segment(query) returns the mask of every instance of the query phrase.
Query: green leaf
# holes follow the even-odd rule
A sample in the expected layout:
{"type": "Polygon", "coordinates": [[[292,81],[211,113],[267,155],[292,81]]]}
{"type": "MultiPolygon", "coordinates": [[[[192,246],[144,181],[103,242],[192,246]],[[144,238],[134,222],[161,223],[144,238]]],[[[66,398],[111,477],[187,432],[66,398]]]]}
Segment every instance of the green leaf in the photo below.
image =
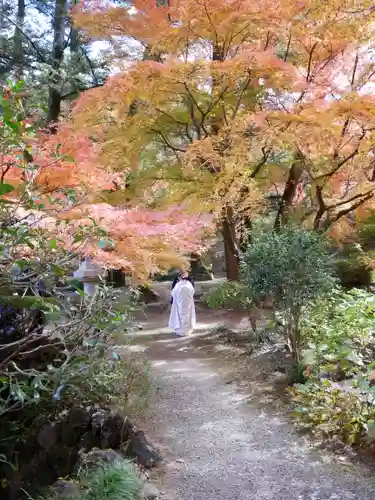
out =
{"type": "Polygon", "coordinates": [[[27,265],[27,262],[24,260],[17,260],[15,263],[15,265],[19,267],[22,272],[24,270],[26,265],[27,265]]]}
{"type": "Polygon", "coordinates": [[[49,245],[50,249],[55,249],[57,246],[57,242],[55,238],[54,238],[49,241],[49,245]]]}
{"type": "Polygon", "coordinates": [[[11,394],[21,403],[24,403],[26,396],[26,395],[22,389],[18,386],[12,386],[11,390],[11,394]]]}
{"type": "Polygon", "coordinates": [[[359,366],[363,366],[364,364],[361,356],[357,353],[353,351],[347,357],[348,360],[359,366]]]}
{"type": "Polygon", "coordinates": [[[316,352],[312,350],[306,350],[303,354],[303,360],[305,365],[311,365],[315,364],[316,360],[316,352]]]}
{"type": "Polygon", "coordinates": [[[14,295],[8,296],[0,295],[0,303],[3,304],[9,305],[16,308],[29,309],[35,309],[50,310],[51,308],[55,308],[58,304],[58,298],[46,298],[38,296],[22,296],[14,295]]]}
{"type": "Polygon", "coordinates": [[[13,191],[14,190],[14,186],[5,183],[1,183],[0,186],[0,195],[4,195],[9,193],[13,191]]]}
{"type": "Polygon", "coordinates": [[[337,365],[333,364],[325,364],[327,365],[323,365],[323,369],[328,373],[333,373],[337,371],[337,365]]]}
{"type": "Polygon", "coordinates": [[[24,81],[22,80],[18,80],[13,87],[13,90],[16,91],[22,90],[24,86],[24,81]]]}
{"type": "Polygon", "coordinates": [[[62,268],[54,264],[51,264],[51,268],[54,273],[59,276],[64,276],[65,274],[65,270],[62,268]]]}

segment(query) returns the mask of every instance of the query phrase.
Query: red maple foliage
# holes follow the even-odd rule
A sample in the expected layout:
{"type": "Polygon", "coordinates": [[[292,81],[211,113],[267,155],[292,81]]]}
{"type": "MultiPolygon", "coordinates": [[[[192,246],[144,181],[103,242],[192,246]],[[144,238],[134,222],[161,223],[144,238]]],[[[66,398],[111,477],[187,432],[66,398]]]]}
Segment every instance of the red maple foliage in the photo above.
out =
{"type": "MultiPolygon", "coordinates": [[[[212,222],[209,217],[200,217],[185,211],[181,205],[158,211],[127,205],[123,200],[126,195],[125,174],[112,171],[100,163],[100,145],[82,131],[75,133],[62,124],[57,134],[51,134],[46,131],[35,129],[31,123],[8,116],[3,128],[4,132],[1,141],[2,154],[0,158],[0,187],[3,200],[8,200],[6,216],[10,219],[12,214],[20,218],[27,217],[33,230],[44,230],[46,238],[54,238],[56,247],[61,246],[70,252],[75,252],[84,257],[91,256],[105,268],[124,269],[136,279],[146,279],[149,274],[167,270],[174,265],[185,265],[189,252],[198,252],[205,246],[204,239],[213,229],[212,222]],[[119,195],[115,205],[111,199],[112,194],[119,195]]],[[[32,248],[19,245],[19,257],[33,252],[32,248]]],[[[16,97],[14,103],[10,106],[9,111],[19,110],[18,102],[16,97]]]]}

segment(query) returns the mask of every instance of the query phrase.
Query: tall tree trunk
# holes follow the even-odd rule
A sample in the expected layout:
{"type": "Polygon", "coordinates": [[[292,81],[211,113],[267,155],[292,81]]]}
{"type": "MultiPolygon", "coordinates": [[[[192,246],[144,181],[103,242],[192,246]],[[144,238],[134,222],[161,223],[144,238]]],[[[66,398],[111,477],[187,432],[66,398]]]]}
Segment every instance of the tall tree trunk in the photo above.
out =
{"type": "Polygon", "coordinates": [[[301,178],[303,171],[303,160],[299,154],[293,162],[289,171],[287,180],[285,184],[284,190],[276,217],[274,226],[275,230],[279,231],[287,222],[287,218],[289,211],[291,205],[296,192],[297,186],[301,178]]]}
{"type": "Polygon", "coordinates": [[[22,80],[24,72],[24,58],[23,35],[23,30],[25,18],[25,0],[18,0],[17,13],[16,20],[16,24],[14,32],[14,58],[17,64],[16,75],[15,73],[16,80],[22,80]]]}
{"type": "Polygon", "coordinates": [[[56,0],[53,23],[53,28],[54,32],[52,52],[52,68],[51,83],[49,91],[49,100],[47,120],[48,123],[57,121],[60,115],[62,98],[61,91],[61,85],[62,81],[60,69],[63,61],[65,44],[65,35],[67,12],[67,0],[56,0]]]}
{"type": "Polygon", "coordinates": [[[224,242],[225,259],[226,269],[226,275],[228,280],[235,281],[239,281],[239,257],[237,244],[236,240],[235,229],[235,225],[233,219],[233,209],[230,207],[228,207],[225,215],[222,222],[222,231],[224,242]]]}
{"type": "MultiPolygon", "coordinates": [[[[74,27],[74,23],[72,18],[69,15],[70,29],[70,40],[69,47],[72,52],[77,52],[79,48],[80,44],[79,31],[74,27]]],[[[71,8],[76,5],[78,4],[78,0],[71,0],[70,3],[71,8]]]]}
{"type": "MultiPolygon", "coordinates": [[[[222,222],[222,231],[224,242],[225,259],[226,269],[226,275],[228,280],[235,281],[239,280],[239,255],[237,243],[236,230],[233,214],[233,207],[227,207],[222,222]]],[[[224,113],[223,108],[219,103],[217,111],[211,120],[210,126],[213,134],[218,134],[224,125],[224,113]]],[[[212,60],[223,62],[225,59],[225,55],[221,47],[213,44],[212,53],[212,60]]],[[[215,89],[219,84],[215,77],[212,77],[212,93],[214,95],[215,89]]]]}
{"type": "Polygon", "coordinates": [[[244,214],[242,218],[240,229],[239,246],[239,248],[241,252],[245,252],[247,247],[251,244],[252,240],[252,219],[246,214],[244,214]]]}

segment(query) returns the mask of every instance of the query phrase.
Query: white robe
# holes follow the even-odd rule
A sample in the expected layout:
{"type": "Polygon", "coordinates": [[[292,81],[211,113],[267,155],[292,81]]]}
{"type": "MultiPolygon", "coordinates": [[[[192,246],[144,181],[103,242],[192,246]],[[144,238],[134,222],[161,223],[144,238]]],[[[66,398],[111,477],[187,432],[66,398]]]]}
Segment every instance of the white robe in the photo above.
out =
{"type": "Polygon", "coordinates": [[[194,299],[194,293],[195,293],[193,285],[188,280],[183,280],[178,282],[172,291],[173,302],[169,319],[169,328],[173,330],[178,335],[183,336],[191,332],[196,327],[196,317],[194,299]]]}

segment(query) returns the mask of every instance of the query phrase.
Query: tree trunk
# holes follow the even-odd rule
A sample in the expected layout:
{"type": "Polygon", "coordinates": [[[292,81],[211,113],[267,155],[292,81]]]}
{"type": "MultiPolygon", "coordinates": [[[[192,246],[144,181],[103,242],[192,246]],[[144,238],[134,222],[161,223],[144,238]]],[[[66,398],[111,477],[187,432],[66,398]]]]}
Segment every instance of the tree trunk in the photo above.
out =
{"type": "Polygon", "coordinates": [[[278,211],[276,217],[274,226],[275,230],[279,230],[286,225],[289,211],[291,205],[296,192],[297,186],[299,182],[303,172],[303,165],[302,158],[298,155],[291,166],[280,203],[278,211]]]}
{"type": "Polygon", "coordinates": [[[53,28],[54,32],[52,52],[52,66],[51,83],[49,93],[49,100],[47,120],[48,123],[57,121],[60,115],[62,98],[61,89],[62,80],[60,70],[64,55],[65,41],[65,35],[67,12],[67,0],[56,0],[53,23],[53,28]]]}
{"type": "MultiPolygon", "coordinates": [[[[239,256],[236,236],[235,225],[233,219],[233,207],[227,207],[225,215],[222,222],[222,231],[224,242],[226,273],[227,279],[231,281],[239,281],[239,256]]],[[[210,124],[212,133],[214,135],[218,134],[224,125],[224,115],[222,106],[218,105],[218,108],[215,114],[211,118],[210,124]]],[[[225,60],[225,55],[220,45],[214,44],[212,50],[212,60],[221,62],[225,60]]],[[[218,82],[214,76],[212,76],[212,94],[214,95],[218,82]]]]}
{"type": "MultiPolygon", "coordinates": [[[[70,29],[70,40],[69,47],[72,52],[78,52],[78,50],[80,46],[80,40],[79,31],[74,26],[74,22],[72,18],[70,18],[69,21],[71,26],[70,29]]],[[[72,7],[78,4],[78,0],[71,0],[70,5],[72,7]]]]}
{"type": "Polygon", "coordinates": [[[17,64],[16,75],[15,73],[16,80],[22,80],[24,71],[24,59],[23,36],[23,29],[25,18],[25,0],[18,0],[17,14],[16,19],[16,26],[14,32],[14,58],[17,64]]]}
{"type": "Polygon", "coordinates": [[[245,252],[247,247],[251,244],[252,240],[252,220],[248,215],[244,214],[242,218],[240,229],[239,247],[241,251],[241,252],[245,252]]]}
{"type": "Polygon", "coordinates": [[[296,306],[291,308],[289,312],[289,339],[291,347],[291,352],[293,363],[296,366],[300,364],[300,351],[301,339],[300,328],[301,308],[300,306],[296,306]]]}
{"type": "Polygon", "coordinates": [[[235,226],[233,220],[233,210],[230,206],[226,211],[225,217],[223,218],[222,225],[222,232],[224,240],[225,261],[226,267],[226,271],[227,279],[231,281],[239,281],[239,257],[237,244],[236,239],[235,230],[235,226]]]}

